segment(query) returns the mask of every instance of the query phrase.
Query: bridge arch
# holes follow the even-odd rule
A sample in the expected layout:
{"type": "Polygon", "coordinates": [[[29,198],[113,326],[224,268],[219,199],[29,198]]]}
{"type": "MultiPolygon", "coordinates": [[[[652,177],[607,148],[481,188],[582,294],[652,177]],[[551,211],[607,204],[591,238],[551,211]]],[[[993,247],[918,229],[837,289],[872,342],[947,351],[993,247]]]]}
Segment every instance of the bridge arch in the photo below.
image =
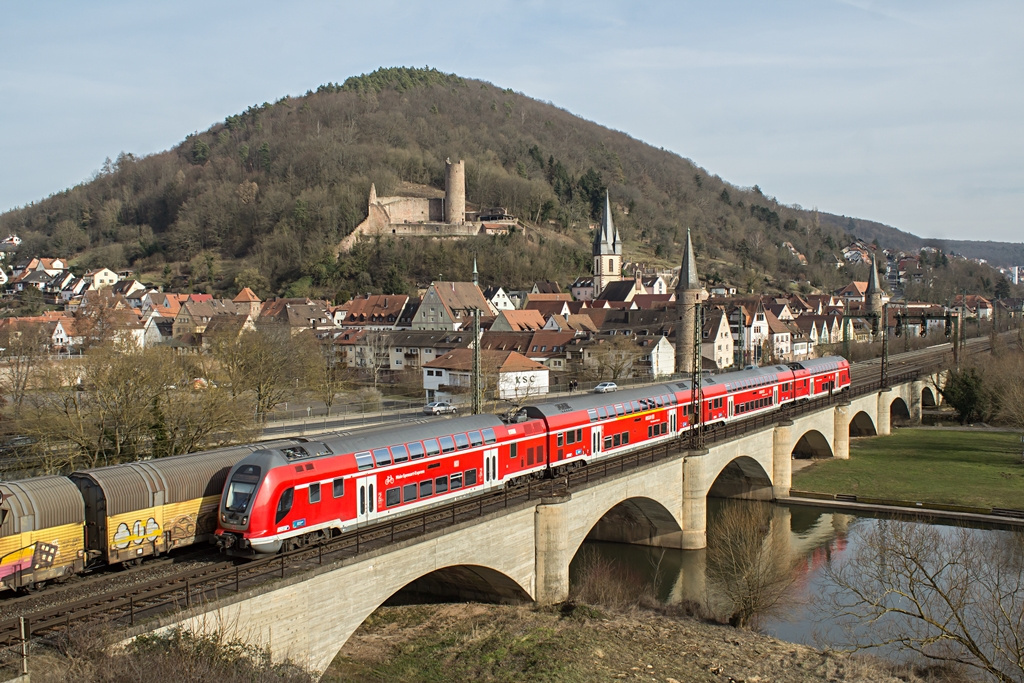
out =
{"type": "Polygon", "coordinates": [[[647,496],[638,496],[625,499],[605,509],[588,523],[580,525],[584,532],[582,536],[570,539],[569,546],[571,550],[570,556],[575,556],[585,541],[599,541],[625,543],[629,544],[678,547],[682,528],[679,520],[663,503],[647,496]]]}
{"type": "Polygon", "coordinates": [[[869,436],[873,436],[877,435],[877,430],[874,421],[867,412],[861,410],[854,415],[849,424],[849,436],[854,437],[869,436]]]}
{"type": "Polygon", "coordinates": [[[921,397],[921,403],[922,407],[928,408],[937,407],[937,399],[935,391],[932,387],[926,385],[922,388],[921,397]]]}
{"type": "Polygon", "coordinates": [[[708,491],[708,497],[725,498],[738,498],[764,500],[770,500],[773,496],[772,481],[761,462],[750,456],[744,455],[730,461],[720,471],[712,483],[708,491]]]}
{"type": "Polygon", "coordinates": [[[797,441],[793,448],[792,455],[793,459],[821,459],[833,457],[833,452],[828,440],[820,431],[813,429],[804,433],[797,441]]]}
{"type": "Polygon", "coordinates": [[[910,409],[906,401],[901,396],[895,396],[889,407],[890,424],[906,423],[911,420],[911,414],[910,409]]]}
{"type": "Polygon", "coordinates": [[[463,564],[438,568],[410,581],[380,604],[399,604],[409,602],[420,602],[428,598],[446,598],[457,601],[498,602],[521,602],[531,600],[531,596],[513,579],[500,571],[487,566],[463,564]]]}

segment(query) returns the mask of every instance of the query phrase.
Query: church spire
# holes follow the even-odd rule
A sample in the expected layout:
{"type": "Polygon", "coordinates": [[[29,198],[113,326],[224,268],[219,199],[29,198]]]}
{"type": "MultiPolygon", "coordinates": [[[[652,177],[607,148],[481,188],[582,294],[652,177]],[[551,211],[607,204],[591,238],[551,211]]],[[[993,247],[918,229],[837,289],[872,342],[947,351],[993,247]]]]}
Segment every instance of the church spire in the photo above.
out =
{"type": "Polygon", "coordinates": [[[872,255],[869,279],[865,295],[870,297],[872,294],[881,293],[882,291],[879,280],[877,266],[875,256],[872,255]]]}
{"type": "Polygon", "coordinates": [[[479,286],[479,282],[477,264],[477,260],[474,255],[473,268],[473,284],[479,286]]]}
{"type": "Polygon", "coordinates": [[[677,291],[696,290],[701,290],[689,227],[687,229],[686,243],[685,245],[677,287],[677,291]]]}
{"type": "Polygon", "coordinates": [[[608,191],[606,189],[606,200],[601,223],[596,233],[593,248],[593,256],[600,256],[617,255],[621,256],[622,252],[622,245],[617,231],[613,222],[610,205],[610,199],[608,191]]]}

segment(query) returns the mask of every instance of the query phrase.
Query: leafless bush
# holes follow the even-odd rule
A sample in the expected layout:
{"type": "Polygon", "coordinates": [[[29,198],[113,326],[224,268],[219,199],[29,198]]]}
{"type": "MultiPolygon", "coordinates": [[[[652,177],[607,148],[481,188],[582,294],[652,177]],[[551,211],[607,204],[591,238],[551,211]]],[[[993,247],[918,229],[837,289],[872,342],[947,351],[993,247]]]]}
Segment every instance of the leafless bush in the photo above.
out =
{"type": "Polygon", "coordinates": [[[572,588],[570,599],[588,604],[619,608],[630,608],[655,603],[653,588],[647,580],[639,573],[602,555],[593,549],[585,549],[580,559],[580,567],[577,579],[572,588]]]}
{"type": "Polygon", "coordinates": [[[34,683],[75,681],[81,683],[119,683],[125,681],[136,683],[166,683],[170,681],[194,681],[204,683],[261,683],[275,681],[306,683],[316,680],[315,676],[291,664],[274,664],[266,650],[240,642],[226,640],[221,634],[197,635],[183,631],[174,631],[168,634],[140,637],[124,648],[118,649],[109,633],[102,629],[85,627],[72,630],[60,636],[45,650],[35,653],[30,660],[30,673],[34,683]]]}

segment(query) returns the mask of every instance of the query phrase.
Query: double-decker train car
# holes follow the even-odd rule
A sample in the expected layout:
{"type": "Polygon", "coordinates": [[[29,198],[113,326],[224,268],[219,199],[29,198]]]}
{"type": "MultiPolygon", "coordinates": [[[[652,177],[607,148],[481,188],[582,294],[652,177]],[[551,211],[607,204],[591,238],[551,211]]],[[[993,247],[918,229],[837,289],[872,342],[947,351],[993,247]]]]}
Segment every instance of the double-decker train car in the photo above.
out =
{"type": "MultiPolygon", "coordinates": [[[[325,538],[378,518],[402,513],[495,486],[518,486],[531,477],[555,475],[596,460],[672,439],[691,426],[693,391],[688,381],[603,394],[572,396],[525,406],[507,423],[493,416],[475,416],[339,435],[293,448],[264,449],[247,457],[232,468],[221,502],[217,543],[231,554],[247,556],[275,552],[325,538]]],[[[773,410],[785,404],[849,386],[848,363],[839,357],[760,368],[702,379],[700,402],[702,424],[714,426],[773,410]]]]}

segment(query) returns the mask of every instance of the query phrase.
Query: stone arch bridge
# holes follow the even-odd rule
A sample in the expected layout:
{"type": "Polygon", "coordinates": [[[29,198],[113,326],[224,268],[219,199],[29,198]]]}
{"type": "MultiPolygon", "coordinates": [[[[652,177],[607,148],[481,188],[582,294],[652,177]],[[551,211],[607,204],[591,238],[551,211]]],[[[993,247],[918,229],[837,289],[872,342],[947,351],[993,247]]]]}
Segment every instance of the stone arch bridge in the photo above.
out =
{"type": "Polygon", "coordinates": [[[889,434],[893,418],[920,421],[922,402],[936,404],[938,396],[927,381],[914,380],[869,393],[723,441],[701,451],[689,451],[597,481],[562,497],[534,500],[451,527],[255,588],[142,626],[132,634],[178,628],[200,632],[220,630],[230,637],[267,647],[276,661],[288,659],[317,671],[324,671],[350,636],[373,611],[400,590],[493,601],[532,600],[551,604],[568,598],[569,564],[585,539],[602,540],[695,550],[705,546],[708,495],[772,499],[789,495],[794,457],[849,457],[850,435],[889,434]]]}

